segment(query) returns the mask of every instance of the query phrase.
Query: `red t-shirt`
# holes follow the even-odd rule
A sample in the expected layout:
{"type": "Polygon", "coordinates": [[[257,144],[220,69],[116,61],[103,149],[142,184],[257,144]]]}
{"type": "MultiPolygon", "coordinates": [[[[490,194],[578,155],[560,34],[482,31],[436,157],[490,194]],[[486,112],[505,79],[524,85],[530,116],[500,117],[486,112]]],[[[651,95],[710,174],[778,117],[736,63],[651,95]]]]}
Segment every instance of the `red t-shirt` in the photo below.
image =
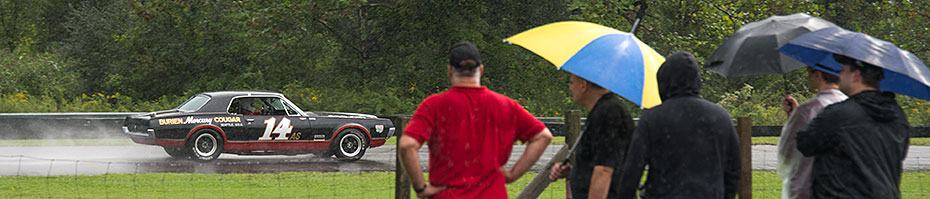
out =
{"type": "Polygon", "coordinates": [[[483,87],[452,87],[448,91],[427,97],[416,110],[403,135],[412,137],[421,143],[427,140],[430,153],[429,164],[430,184],[449,187],[433,198],[507,198],[504,177],[499,169],[506,164],[511,154],[513,145],[516,140],[527,141],[545,128],[544,124],[528,112],[514,100],[483,87]]]}

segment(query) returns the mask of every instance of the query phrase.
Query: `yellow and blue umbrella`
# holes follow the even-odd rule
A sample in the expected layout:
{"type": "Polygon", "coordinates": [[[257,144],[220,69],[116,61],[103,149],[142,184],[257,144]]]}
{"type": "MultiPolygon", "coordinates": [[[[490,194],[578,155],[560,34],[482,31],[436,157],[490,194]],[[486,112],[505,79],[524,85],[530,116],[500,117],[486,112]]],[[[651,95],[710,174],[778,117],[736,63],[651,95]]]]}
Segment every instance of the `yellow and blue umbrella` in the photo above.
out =
{"type": "Polygon", "coordinates": [[[531,29],[505,39],[505,42],[521,46],[533,52],[552,63],[558,68],[575,74],[601,86],[623,97],[644,108],[650,108],[661,103],[656,82],[656,72],[665,59],[654,50],[631,34],[593,23],[574,21],[566,21],[548,24],[531,29]]]}

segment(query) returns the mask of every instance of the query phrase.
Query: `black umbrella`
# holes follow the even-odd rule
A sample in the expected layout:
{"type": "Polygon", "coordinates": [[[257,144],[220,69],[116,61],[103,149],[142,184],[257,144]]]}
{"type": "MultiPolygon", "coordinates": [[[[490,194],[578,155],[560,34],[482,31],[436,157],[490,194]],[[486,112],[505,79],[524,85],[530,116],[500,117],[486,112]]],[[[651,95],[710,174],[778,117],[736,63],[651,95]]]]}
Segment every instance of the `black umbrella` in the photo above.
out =
{"type": "Polygon", "coordinates": [[[749,75],[768,74],[784,74],[804,66],[804,64],[780,53],[776,49],[780,46],[801,35],[815,30],[830,27],[835,27],[836,25],[828,21],[801,13],[797,13],[786,16],[773,16],[760,21],[750,23],[743,26],[738,30],[721,45],[706,62],[705,68],[718,73],[726,77],[737,77],[749,75]]]}

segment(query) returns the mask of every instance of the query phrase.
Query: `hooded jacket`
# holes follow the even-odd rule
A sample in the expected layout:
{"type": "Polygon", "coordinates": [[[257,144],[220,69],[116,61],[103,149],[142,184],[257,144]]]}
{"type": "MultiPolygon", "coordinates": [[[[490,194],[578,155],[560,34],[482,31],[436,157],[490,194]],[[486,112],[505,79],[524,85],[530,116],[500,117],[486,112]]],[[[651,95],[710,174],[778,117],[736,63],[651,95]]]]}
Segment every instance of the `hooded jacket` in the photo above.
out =
{"type": "Polygon", "coordinates": [[[725,109],[698,96],[701,86],[698,64],[692,55],[683,51],[671,54],[657,72],[657,80],[662,104],[645,111],[637,124],[626,159],[621,180],[621,198],[634,198],[645,166],[648,165],[649,173],[639,195],[644,198],[735,198],[740,172],[740,153],[737,135],[730,116],[725,109]]]}
{"type": "Polygon", "coordinates": [[[852,96],[847,100],[826,107],[811,122],[806,128],[797,133],[797,148],[806,156],[815,157],[812,172],[812,184],[811,191],[813,198],[900,198],[899,186],[903,163],[909,146],[909,126],[905,114],[896,101],[893,92],[864,91],[852,96]]]}

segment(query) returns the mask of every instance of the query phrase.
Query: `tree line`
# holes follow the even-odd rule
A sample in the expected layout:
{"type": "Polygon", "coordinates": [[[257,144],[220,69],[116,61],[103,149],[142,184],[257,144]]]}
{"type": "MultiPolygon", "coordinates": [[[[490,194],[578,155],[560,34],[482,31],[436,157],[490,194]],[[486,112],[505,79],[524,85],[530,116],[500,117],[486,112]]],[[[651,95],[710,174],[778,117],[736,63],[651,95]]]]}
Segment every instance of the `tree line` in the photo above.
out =
{"type": "MultiPolygon", "coordinates": [[[[411,113],[423,98],[448,89],[449,83],[445,73],[446,51],[449,45],[462,40],[472,41],[481,49],[486,69],[482,84],[517,100],[536,116],[560,116],[568,109],[581,109],[571,103],[567,86],[567,75],[536,55],[518,46],[503,43],[502,39],[531,28],[553,22],[568,20],[589,21],[628,32],[637,18],[641,19],[635,35],[663,55],[682,49],[691,52],[702,62],[741,25],[771,16],[802,12],[829,20],[845,28],[890,41],[926,60],[930,57],[930,42],[927,38],[930,4],[920,1],[832,0],[693,1],[685,0],[660,1],[630,0],[607,1],[571,0],[434,1],[430,0],[238,1],[201,0],[181,1],[159,0],[0,0],[0,112],[115,111],[146,111],[171,108],[195,93],[220,90],[266,90],[282,92],[304,109],[371,113],[383,115],[411,113]]],[[[721,104],[735,116],[750,116],[763,123],[778,125],[787,118],[779,110],[779,99],[787,93],[806,99],[805,73],[800,70],[784,75],[767,75],[728,79],[707,71],[703,72],[703,97],[721,104]]],[[[913,122],[929,122],[930,106],[924,101],[900,96],[901,101],[913,122]]],[[[627,103],[635,116],[642,112],[631,103],[627,103]]]]}

